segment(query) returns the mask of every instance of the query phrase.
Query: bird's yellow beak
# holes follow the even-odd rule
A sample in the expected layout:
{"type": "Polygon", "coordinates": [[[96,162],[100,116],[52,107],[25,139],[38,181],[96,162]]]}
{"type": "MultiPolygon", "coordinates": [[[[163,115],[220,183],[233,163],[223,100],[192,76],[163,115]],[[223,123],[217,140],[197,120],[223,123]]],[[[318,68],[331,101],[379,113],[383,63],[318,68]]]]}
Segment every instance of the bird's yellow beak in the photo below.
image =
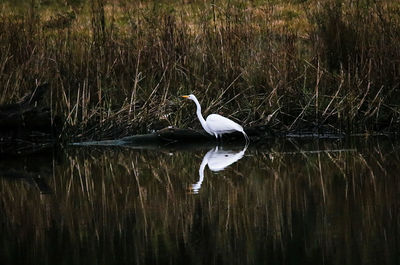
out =
{"type": "Polygon", "coordinates": [[[187,95],[185,95],[180,97],[184,98],[189,98],[189,96],[187,95]]]}

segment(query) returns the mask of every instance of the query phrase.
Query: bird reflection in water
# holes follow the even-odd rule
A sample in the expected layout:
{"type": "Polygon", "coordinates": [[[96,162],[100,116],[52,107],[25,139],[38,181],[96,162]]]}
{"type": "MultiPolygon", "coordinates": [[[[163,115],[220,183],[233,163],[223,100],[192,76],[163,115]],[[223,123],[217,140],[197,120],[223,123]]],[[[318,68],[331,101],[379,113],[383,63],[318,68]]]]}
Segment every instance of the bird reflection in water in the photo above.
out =
{"type": "Polygon", "coordinates": [[[242,150],[238,152],[231,150],[225,150],[221,147],[217,146],[208,151],[203,158],[199,170],[199,178],[198,182],[190,186],[190,190],[193,194],[197,194],[201,188],[202,183],[204,179],[204,171],[207,164],[209,169],[214,172],[222,171],[227,167],[241,159],[244,155],[247,148],[247,144],[242,150]]]}

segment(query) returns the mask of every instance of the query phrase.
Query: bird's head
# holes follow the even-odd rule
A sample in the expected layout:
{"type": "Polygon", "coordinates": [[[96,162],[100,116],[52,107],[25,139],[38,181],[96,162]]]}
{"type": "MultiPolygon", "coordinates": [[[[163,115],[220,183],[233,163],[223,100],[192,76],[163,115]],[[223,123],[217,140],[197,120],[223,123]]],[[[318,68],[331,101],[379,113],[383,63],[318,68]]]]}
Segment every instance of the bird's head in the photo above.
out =
{"type": "Polygon", "coordinates": [[[195,100],[196,97],[192,94],[188,95],[185,95],[180,97],[192,100],[195,100]]]}

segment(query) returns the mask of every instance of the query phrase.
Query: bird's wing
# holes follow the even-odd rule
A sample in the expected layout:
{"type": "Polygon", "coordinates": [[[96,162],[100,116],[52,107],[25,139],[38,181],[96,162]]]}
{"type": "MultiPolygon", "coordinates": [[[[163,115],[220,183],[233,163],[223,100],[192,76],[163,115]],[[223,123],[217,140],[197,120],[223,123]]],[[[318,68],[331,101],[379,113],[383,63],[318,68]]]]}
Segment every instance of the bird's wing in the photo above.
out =
{"type": "Polygon", "coordinates": [[[220,133],[236,131],[243,131],[243,130],[242,126],[241,126],[235,122],[227,118],[217,114],[212,114],[207,117],[206,122],[208,127],[215,132],[220,133]]]}
{"type": "Polygon", "coordinates": [[[235,152],[230,150],[226,150],[215,151],[209,156],[208,161],[208,167],[213,171],[220,171],[239,160],[243,157],[246,149],[243,150],[239,152],[235,152]]]}

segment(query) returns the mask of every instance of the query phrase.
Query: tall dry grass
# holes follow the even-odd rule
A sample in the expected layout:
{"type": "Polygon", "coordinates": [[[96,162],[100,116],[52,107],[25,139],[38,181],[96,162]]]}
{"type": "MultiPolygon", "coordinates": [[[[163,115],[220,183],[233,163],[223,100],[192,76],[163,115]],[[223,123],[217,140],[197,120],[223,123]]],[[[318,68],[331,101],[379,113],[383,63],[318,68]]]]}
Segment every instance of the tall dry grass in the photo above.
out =
{"type": "Polygon", "coordinates": [[[300,1],[249,2],[245,1],[183,2],[178,4],[161,1],[89,0],[43,3],[36,0],[15,5],[8,1],[1,5],[0,38],[0,103],[8,103],[14,101],[35,84],[46,81],[51,82],[51,90],[47,98],[54,114],[64,118],[63,136],[78,138],[108,138],[159,129],[169,125],[181,127],[197,126],[192,105],[181,102],[177,96],[191,92],[198,95],[206,113],[215,112],[225,114],[247,126],[266,124],[281,130],[327,130],[347,132],[397,131],[399,123],[399,55],[400,8],[397,1],[331,0],[322,2],[300,1]],[[268,122],[268,115],[278,110],[273,122],[268,122]]]}

